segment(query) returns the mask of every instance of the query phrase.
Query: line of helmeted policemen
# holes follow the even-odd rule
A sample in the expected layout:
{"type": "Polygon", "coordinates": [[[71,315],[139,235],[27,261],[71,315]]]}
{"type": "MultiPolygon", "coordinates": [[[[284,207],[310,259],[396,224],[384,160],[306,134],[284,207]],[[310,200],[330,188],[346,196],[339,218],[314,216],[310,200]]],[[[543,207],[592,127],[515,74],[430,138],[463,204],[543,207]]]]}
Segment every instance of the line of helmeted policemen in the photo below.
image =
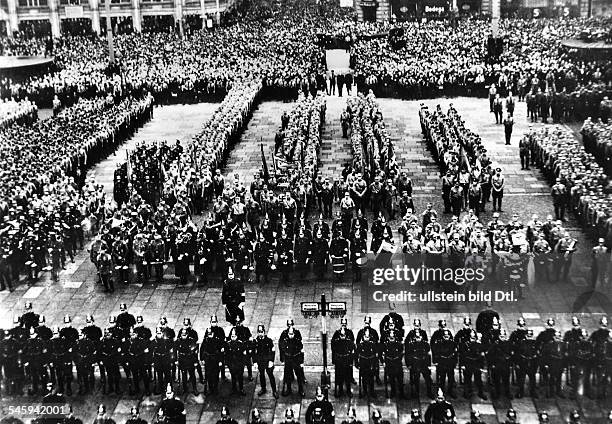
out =
{"type": "MultiPolygon", "coordinates": [[[[87,325],[79,330],[72,326],[70,316],[64,316],[64,328],[48,328],[43,317],[33,312],[31,303],[26,303],[26,313],[15,320],[15,328],[5,331],[1,346],[3,375],[6,380],[6,389],[9,395],[22,395],[25,389],[32,394],[38,393],[51,381],[60,393],[72,396],[73,370],[76,366],[78,394],[89,394],[94,388],[94,365],[99,368],[102,393],[121,393],[121,368],[128,380],[129,394],[138,394],[143,388],[145,394],[158,393],[170,383],[180,382],[186,393],[189,384],[193,393],[198,395],[197,382],[204,385],[206,394],[218,394],[220,378],[225,379],[225,366],[230,370],[233,393],[245,396],[243,374],[246,366],[249,377],[252,381],[252,363],[257,364],[260,372],[261,395],[267,392],[265,376],[268,376],[273,396],[278,397],[277,386],[273,373],[276,348],[263,325],[258,325],[255,338],[238,316],[228,335],[218,324],[217,316],[213,316],[201,342],[188,317],[184,319],[182,328],[177,333],[167,325],[167,318],[161,318],[154,334],[144,324],[141,316],[135,317],[128,312],[125,304],[120,305],[120,314],[109,317],[109,325],[103,330],[96,325],[91,315],[86,317],[87,325]]],[[[282,332],[278,344],[281,362],[286,365],[282,391],[286,395],[292,393],[292,382],[296,378],[299,392],[304,395],[304,355],[301,334],[289,319],[287,329],[282,332]]]]}
{"type": "MultiPolygon", "coordinates": [[[[378,331],[371,326],[371,318],[366,316],[364,325],[355,336],[345,318],[331,339],[332,355],[335,372],[335,396],[352,395],[353,365],[359,370],[359,395],[376,398],[375,383],[383,367],[385,394],[390,397],[404,397],[403,364],[409,369],[408,397],[419,397],[422,376],[428,397],[434,398],[431,365],[435,364],[437,387],[455,398],[455,370],[459,366],[459,379],[464,381],[464,397],[471,397],[474,382],[480,398],[485,399],[482,371],[487,370],[494,398],[511,398],[510,381],[515,376],[518,387],[517,397],[523,397],[527,376],[530,397],[538,398],[536,374],[540,373],[540,384],[548,396],[564,397],[562,378],[565,369],[572,396],[582,392],[592,397],[606,397],[612,373],[612,339],[606,317],[601,319],[599,328],[589,336],[577,317],[572,318],[572,328],[564,334],[557,330],[553,319],[547,320],[545,329],[536,337],[523,318],[518,319],[517,328],[509,335],[501,328],[499,315],[490,308],[479,313],[473,328],[471,318],[465,317],[463,328],[453,335],[443,319],[438,322],[439,328],[429,337],[417,318],[410,330],[405,329],[403,318],[393,310],[381,320],[378,331]]],[[[252,379],[252,364],[257,363],[261,388],[259,396],[267,392],[266,374],[274,396],[279,397],[273,372],[276,348],[263,325],[258,325],[256,337],[238,318],[227,336],[213,315],[201,343],[189,319],[185,318],[177,334],[162,316],[154,334],[143,323],[143,319],[129,313],[125,304],[120,305],[120,314],[109,319],[109,326],[102,331],[91,316],[86,317],[87,325],[79,330],[72,326],[70,316],[64,317],[64,327],[51,329],[45,325],[45,318],[33,312],[31,303],[27,303],[25,313],[17,319],[15,327],[5,332],[0,348],[3,374],[8,395],[22,395],[25,389],[32,394],[39,393],[50,381],[59,393],[71,396],[76,366],[79,395],[95,390],[94,366],[100,369],[100,381],[103,393],[121,393],[121,368],[127,378],[129,393],[158,393],[170,384],[179,382],[184,390],[198,394],[197,381],[204,385],[205,394],[218,394],[220,380],[225,378],[225,367],[230,369],[233,394],[244,395],[244,369],[252,379]]],[[[284,368],[282,395],[291,395],[293,379],[297,381],[299,395],[304,395],[304,350],[301,334],[288,319],[287,327],[279,336],[278,347],[284,368]]],[[[425,415],[425,422],[445,422],[452,407],[442,396],[425,415]]]]}
{"type": "Polygon", "coordinates": [[[470,317],[464,317],[464,326],[454,336],[444,320],[439,320],[439,327],[429,338],[419,319],[415,319],[413,328],[406,332],[402,317],[393,310],[384,317],[379,326],[380,333],[370,326],[372,320],[366,316],[364,326],[355,337],[344,321],[332,339],[332,356],[335,367],[335,392],[341,397],[345,388],[350,397],[353,363],[359,370],[359,394],[375,397],[374,382],[378,377],[380,366],[384,369],[385,394],[390,397],[405,397],[403,374],[403,364],[409,369],[408,397],[419,397],[421,375],[424,379],[427,395],[433,399],[431,365],[435,365],[437,386],[455,398],[455,370],[459,368],[459,376],[464,388],[463,395],[470,399],[474,383],[480,398],[486,399],[482,373],[486,370],[494,399],[503,396],[511,399],[510,384],[511,376],[518,386],[517,397],[524,397],[527,376],[529,380],[528,390],[531,397],[538,398],[536,374],[540,374],[540,387],[544,389],[547,397],[565,397],[562,387],[562,375],[567,369],[567,381],[573,398],[580,391],[592,397],[606,397],[612,375],[612,343],[607,318],[602,318],[598,329],[589,336],[577,317],[572,318],[572,329],[563,334],[556,328],[554,319],[547,319],[545,330],[536,336],[522,317],[518,320],[516,329],[510,334],[500,326],[499,314],[489,309],[480,313],[474,328],[470,317]]]}

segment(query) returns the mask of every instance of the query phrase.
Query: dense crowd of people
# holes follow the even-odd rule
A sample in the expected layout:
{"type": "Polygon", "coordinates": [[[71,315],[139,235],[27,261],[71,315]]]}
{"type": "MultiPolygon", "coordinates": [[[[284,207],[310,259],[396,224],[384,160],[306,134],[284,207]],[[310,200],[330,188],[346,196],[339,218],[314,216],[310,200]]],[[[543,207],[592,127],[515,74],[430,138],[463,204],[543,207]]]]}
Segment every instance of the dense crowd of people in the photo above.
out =
{"type": "MultiPolygon", "coordinates": [[[[104,39],[90,36],[69,36],[56,40],[52,50],[59,71],[24,81],[10,82],[3,91],[22,97],[28,96],[38,102],[48,102],[55,94],[61,98],[104,91],[129,93],[134,89],[146,89],[152,93],[157,102],[201,100],[215,94],[220,95],[233,83],[251,79],[261,79],[264,85],[281,89],[316,84],[320,90],[325,76],[325,54],[316,34],[347,39],[355,69],[355,80],[362,91],[374,90],[375,94],[419,98],[463,94],[484,96],[488,86],[495,82],[518,94],[527,87],[526,80],[537,79],[543,91],[575,93],[587,102],[593,83],[608,83],[612,77],[609,62],[585,61],[560,49],[562,39],[577,37],[584,29],[606,27],[607,21],[600,19],[509,19],[501,21],[501,35],[506,43],[498,63],[487,59],[486,45],[490,24],[484,19],[464,19],[454,28],[442,21],[432,20],[425,23],[407,22],[395,24],[357,22],[352,14],[345,12],[332,1],[315,4],[293,2],[250,4],[239,11],[240,20],[213,30],[193,31],[181,38],[175,33],[118,34],[114,39],[119,73],[108,72],[108,50],[104,39]],[[394,27],[401,27],[406,45],[396,51],[385,38],[371,35],[387,32],[394,27]]],[[[47,40],[35,41],[18,38],[4,40],[6,54],[15,54],[33,44],[40,49],[47,45],[47,40]]]]}
{"type": "Polygon", "coordinates": [[[26,99],[20,101],[16,101],[12,99],[5,99],[0,102],[0,129],[4,129],[14,124],[24,125],[28,125],[34,122],[38,119],[38,109],[37,105],[26,98],[26,99]]]}
{"type": "Polygon", "coordinates": [[[0,142],[2,146],[2,186],[0,190],[0,235],[0,289],[12,289],[22,271],[33,280],[41,270],[50,266],[54,279],[65,263],[67,254],[72,260],[77,246],[82,248],[84,235],[92,231],[92,221],[99,222],[103,215],[106,204],[101,185],[85,178],[87,169],[114,150],[119,144],[132,135],[134,130],[152,117],[152,96],[139,99],[129,97],[115,102],[112,97],[104,99],[82,100],[50,119],[38,121],[30,125],[14,124],[0,131],[0,142]]]}
{"type": "Polygon", "coordinates": [[[404,30],[405,47],[395,49],[385,38],[361,39],[353,45],[351,52],[355,66],[356,80],[366,90],[372,88],[377,95],[392,95],[414,99],[434,97],[444,94],[485,96],[488,85],[495,83],[519,95],[527,89],[534,78],[542,90],[557,92],[589,89],[589,83],[608,83],[612,77],[612,69],[607,61],[586,62],[572,57],[561,49],[560,41],[577,37],[582,30],[589,27],[606,26],[606,20],[550,19],[526,20],[514,19],[502,20],[500,24],[500,36],[505,39],[504,51],[498,61],[487,60],[486,39],[490,33],[488,21],[476,19],[467,19],[459,22],[457,28],[453,28],[440,21],[421,23],[409,22],[396,25],[404,30]]]}

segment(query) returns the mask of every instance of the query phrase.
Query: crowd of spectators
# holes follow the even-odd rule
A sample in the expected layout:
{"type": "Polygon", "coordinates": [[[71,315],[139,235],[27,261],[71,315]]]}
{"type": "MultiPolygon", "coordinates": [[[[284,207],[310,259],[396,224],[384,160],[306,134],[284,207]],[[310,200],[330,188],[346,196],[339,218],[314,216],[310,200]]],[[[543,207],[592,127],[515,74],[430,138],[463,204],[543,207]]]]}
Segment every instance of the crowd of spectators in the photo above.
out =
{"type": "Polygon", "coordinates": [[[26,99],[20,101],[16,101],[11,99],[5,99],[0,102],[0,129],[4,129],[15,123],[27,125],[34,122],[38,119],[38,108],[36,104],[26,99]]]}
{"type": "Polygon", "coordinates": [[[504,40],[504,50],[497,62],[489,59],[486,48],[487,38],[490,34],[490,25],[486,20],[468,19],[459,21],[455,29],[441,21],[432,21],[425,23],[408,22],[396,25],[403,29],[405,46],[396,49],[384,38],[362,38],[353,45],[351,52],[355,67],[356,81],[364,90],[371,89],[378,95],[390,95],[411,98],[436,97],[443,94],[485,95],[487,86],[501,81],[516,95],[528,79],[537,77],[543,89],[561,92],[564,88],[570,93],[593,82],[607,83],[612,80],[612,69],[607,61],[586,61],[571,54],[561,47],[561,40],[577,37],[583,29],[607,25],[607,21],[598,19],[546,19],[532,20],[510,19],[500,21],[500,35],[504,40]]]}

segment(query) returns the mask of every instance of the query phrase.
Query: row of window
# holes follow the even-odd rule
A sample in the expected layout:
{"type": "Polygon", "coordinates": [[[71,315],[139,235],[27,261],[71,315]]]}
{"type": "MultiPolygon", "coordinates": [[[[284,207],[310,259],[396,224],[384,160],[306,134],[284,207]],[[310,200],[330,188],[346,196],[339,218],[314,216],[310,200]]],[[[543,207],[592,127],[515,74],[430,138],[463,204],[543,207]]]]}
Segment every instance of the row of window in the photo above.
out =
{"type": "MultiPolygon", "coordinates": [[[[43,7],[48,6],[48,0],[18,0],[18,5],[21,7],[43,7]]],[[[89,1],[87,0],[60,0],[60,5],[87,5],[89,1]]],[[[131,4],[131,0],[111,0],[111,4],[131,4]]],[[[141,0],[141,2],[152,3],[156,3],[163,2],[169,0],[141,0]]],[[[99,0],[99,4],[104,4],[105,0],[99,0]]],[[[3,0],[4,4],[5,0],[3,0]]]]}

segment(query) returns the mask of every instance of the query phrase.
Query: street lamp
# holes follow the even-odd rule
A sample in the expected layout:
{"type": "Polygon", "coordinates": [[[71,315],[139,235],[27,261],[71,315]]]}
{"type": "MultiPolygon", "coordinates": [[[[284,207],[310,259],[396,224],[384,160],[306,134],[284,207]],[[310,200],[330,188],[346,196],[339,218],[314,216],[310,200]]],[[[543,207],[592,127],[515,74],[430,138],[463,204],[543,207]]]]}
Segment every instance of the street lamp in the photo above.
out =
{"type": "Polygon", "coordinates": [[[327,364],[327,328],[326,317],[329,313],[330,318],[340,318],[346,316],[346,302],[327,302],[326,299],[325,294],[322,294],[320,302],[301,302],[301,309],[302,315],[306,318],[316,318],[320,313],[321,317],[321,337],[323,357],[323,370],[321,374],[321,388],[330,388],[330,377],[327,364]]]}

